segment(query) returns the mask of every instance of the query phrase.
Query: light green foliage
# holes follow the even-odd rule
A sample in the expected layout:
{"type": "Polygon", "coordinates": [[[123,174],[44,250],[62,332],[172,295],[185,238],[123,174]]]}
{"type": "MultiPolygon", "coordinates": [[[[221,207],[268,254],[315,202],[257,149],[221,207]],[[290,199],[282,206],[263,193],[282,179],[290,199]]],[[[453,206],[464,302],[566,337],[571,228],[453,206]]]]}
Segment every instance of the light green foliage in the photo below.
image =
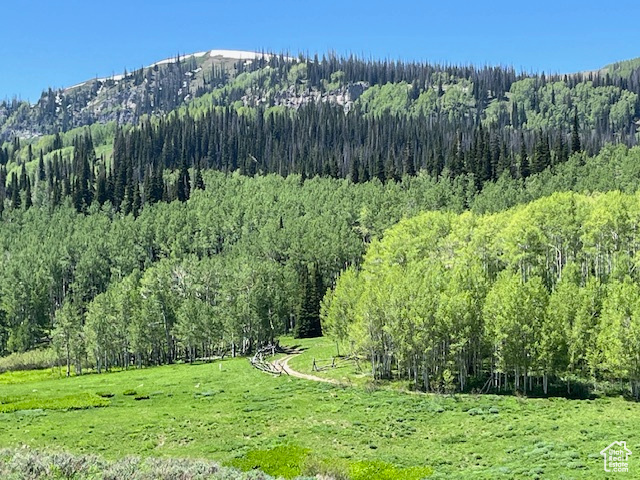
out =
{"type": "Polygon", "coordinates": [[[8,353],[27,350],[46,342],[55,326],[59,326],[59,355],[65,365],[69,346],[69,364],[86,357],[98,370],[124,365],[129,359],[141,363],[169,361],[176,351],[181,358],[197,344],[197,355],[207,355],[235,348],[245,351],[261,341],[268,341],[291,329],[291,313],[300,310],[300,267],[317,265],[324,285],[331,285],[337,273],[349,263],[358,263],[367,243],[400,219],[424,210],[458,203],[451,183],[439,184],[425,174],[408,180],[406,184],[371,182],[355,185],[345,180],[313,178],[301,183],[298,176],[284,178],[273,175],[254,178],[205,172],[207,190],[194,192],[188,203],[160,203],[144,209],[138,219],[114,213],[109,203],[101,210],[94,208],[89,215],[78,215],[66,206],[51,212],[42,209],[6,212],[0,235],[0,251],[11,252],[0,266],[0,351],[8,353]],[[55,315],[52,306],[73,303],[80,318],[62,315],[54,326],[55,315]],[[74,354],[71,337],[82,340],[74,354]],[[79,355],[84,345],[88,356],[79,355]]]}
{"type": "Polygon", "coordinates": [[[54,348],[58,351],[59,357],[65,359],[67,367],[67,375],[70,375],[72,362],[77,366],[80,371],[82,359],[85,353],[85,344],[84,333],[82,327],[82,318],[79,311],[70,301],[66,301],[60,309],[56,313],[52,335],[54,348]]]}
{"type": "Polygon", "coordinates": [[[638,388],[637,383],[640,379],[640,290],[635,282],[631,278],[627,278],[623,281],[614,281],[607,286],[607,296],[603,303],[597,341],[598,350],[601,354],[597,369],[615,378],[629,378],[633,383],[634,394],[638,388]]]}
{"type": "Polygon", "coordinates": [[[487,323],[487,336],[492,340],[492,348],[500,369],[505,372],[514,367],[516,374],[516,388],[519,387],[519,373],[523,372],[525,379],[524,391],[526,391],[526,376],[531,370],[540,367],[535,363],[539,356],[538,347],[542,325],[545,320],[546,298],[548,294],[539,277],[533,277],[522,283],[521,277],[508,271],[503,271],[486,298],[483,313],[487,323]]]}
{"type": "Polygon", "coordinates": [[[398,115],[427,116],[440,111],[447,115],[451,122],[461,122],[472,113],[475,107],[475,100],[473,96],[471,82],[463,79],[452,79],[451,83],[443,86],[444,94],[439,98],[436,88],[432,87],[422,89],[414,101],[410,97],[411,85],[404,82],[375,85],[365,90],[356,103],[361,109],[363,113],[375,116],[386,114],[398,115]]]}
{"type": "Polygon", "coordinates": [[[573,191],[582,193],[597,192],[606,192],[616,190],[631,194],[640,188],[640,148],[636,147],[630,149],[621,145],[608,145],[595,156],[587,158],[582,154],[572,155],[568,162],[527,178],[524,182],[513,180],[504,174],[496,183],[485,183],[483,190],[469,202],[472,210],[478,212],[497,212],[513,206],[551,195],[556,192],[573,191]]]}
{"type": "Polygon", "coordinates": [[[434,89],[430,88],[420,93],[420,94],[416,101],[412,104],[411,109],[412,113],[417,116],[422,115],[427,116],[435,112],[437,107],[437,93],[434,89]]]}
{"type": "Polygon", "coordinates": [[[400,478],[407,480],[420,480],[430,476],[433,472],[430,468],[420,467],[406,468],[402,469],[381,461],[375,461],[373,462],[359,462],[351,466],[350,471],[350,478],[353,480],[394,480],[400,478]]]}
{"type": "Polygon", "coordinates": [[[322,303],[321,310],[321,314],[323,319],[322,328],[323,333],[333,338],[339,343],[347,340],[348,336],[348,314],[358,302],[360,293],[358,289],[357,274],[354,268],[349,268],[341,273],[341,280],[334,290],[329,290],[322,303]]]}
{"type": "Polygon", "coordinates": [[[287,81],[292,85],[296,85],[301,83],[305,81],[307,77],[307,63],[299,63],[293,65],[290,69],[287,77],[287,81]]]}
{"type": "Polygon", "coordinates": [[[364,114],[369,113],[373,115],[381,115],[387,113],[398,115],[406,113],[409,102],[409,90],[410,86],[405,82],[396,83],[389,83],[382,85],[378,85],[368,88],[361,96],[358,100],[358,103],[361,107],[364,114]]]}
{"type": "Polygon", "coordinates": [[[622,77],[629,77],[636,69],[640,67],[640,58],[637,58],[629,60],[615,63],[606,66],[602,69],[614,75],[622,77]]]}
{"type": "Polygon", "coordinates": [[[101,396],[89,393],[79,393],[57,397],[45,396],[40,394],[21,397],[0,397],[0,413],[7,413],[19,411],[48,410],[69,410],[86,409],[94,407],[105,407],[109,405],[109,401],[101,397],[101,396]]]}
{"type": "Polygon", "coordinates": [[[331,90],[335,90],[339,88],[344,84],[344,80],[345,76],[344,72],[340,70],[333,72],[330,76],[330,81],[328,82],[325,81],[324,88],[329,91],[331,90]]]}
{"type": "Polygon", "coordinates": [[[4,357],[0,357],[0,383],[2,383],[2,373],[16,371],[36,369],[43,369],[55,366],[58,359],[58,356],[54,349],[42,349],[32,350],[21,353],[15,353],[4,357]]]}
{"type": "Polygon", "coordinates": [[[294,445],[285,445],[267,450],[254,450],[249,452],[243,457],[232,462],[232,465],[245,471],[249,471],[258,468],[270,475],[278,477],[283,477],[288,479],[293,478],[301,474],[306,458],[309,454],[311,450],[298,447],[294,445]]]}
{"type": "Polygon", "coordinates": [[[448,115],[450,122],[459,122],[469,116],[475,106],[475,100],[472,93],[472,85],[469,81],[461,80],[461,81],[447,86],[440,103],[441,110],[448,115]]]}
{"type": "Polygon", "coordinates": [[[526,78],[512,84],[507,100],[493,101],[487,110],[486,120],[490,123],[497,120],[498,113],[510,114],[518,111],[518,118],[511,118],[512,124],[524,123],[525,127],[530,129],[549,128],[566,130],[573,113],[573,109],[577,107],[581,128],[594,128],[599,124],[610,125],[617,130],[628,126],[638,98],[636,94],[614,86],[594,86],[592,81],[580,82],[572,89],[563,81],[549,82],[539,86],[535,78],[526,78]]]}
{"type": "Polygon", "coordinates": [[[369,358],[374,378],[402,377],[429,390],[446,390],[452,383],[451,372],[456,372],[458,388],[464,391],[469,373],[485,379],[498,372],[513,377],[515,389],[530,390],[533,382],[528,377],[543,377],[546,394],[548,376],[567,379],[576,376],[604,381],[630,380],[634,396],[639,393],[636,385],[639,371],[637,314],[640,292],[635,285],[639,219],[638,196],[613,192],[590,196],[568,193],[556,194],[498,214],[484,215],[430,212],[402,221],[369,246],[360,272],[347,271],[327,297],[323,313],[329,334],[339,342],[352,344],[354,351],[369,358]]]}
{"type": "MultiPolygon", "coordinates": [[[[638,188],[640,175],[640,148],[608,147],[593,159],[576,154],[566,163],[521,182],[504,177],[476,193],[473,176],[437,180],[425,174],[383,184],[377,180],[355,185],[346,180],[283,178],[272,175],[254,178],[206,172],[207,190],[195,192],[188,203],[157,204],[144,209],[138,219],[114,213],[109,205],[82,216],[65,207],[54,210],[5,211],[0,237],[0,250],[8,253],[0,266],[0,350],[9,354],[44,345],[51,336],[55,314],[51,305],[63,305],[68,295],[83,317],[85,346],[91,363],[98,369],[125,364],[130,353],[143,363],[168,360],[179,344],[181,358],[189,348],[180,337],[188,332],[203,331],[206,354],[235,347],[242,350],[289,330],[300,305],[299,276],[300,265],[318,265],[327,287],[347,264],[358,265],[368,243],[399,220],[425,210],[443,209],[461,213],[467,201],[475,212],[497,211],[562,190],[586,191],[620,189],[630,193],[638,188]],[[186,299],[206,312],[208,328],[175,327],[179,310],[186,299]],[[179,288],[180,272],[187,274],[179,288]],[[126,290],[137,290],[132,298],[126,290]]],[[[606,274],[622,280],[639,259],[619,248],[630,241],[627,233],[637,221],[633,196],[610,193],[594,202],[548,201],[519,215],[498,215],[479,222],[476,215],[462,216],[451,225],[450,214],[431,214],[435,236],[388,232],[388,239],[402,264],[389,269],[390,276],[414,275],[424,290],[399,289],[396,296],[383,288],[366,293],[373,306],[385,311],[386,323],[399,334],[404,324],[416,326],[427,319],[441,331],[453,333],[447,341],[449,371],[457,371],[461,356],[470,349],[481,349],[478,316],[488,283],[502,269],[505,258],[523,275],[539,275],[549,288],[559,281],[562,266],[580,249],[596,260],[592,268],[597,281],[606,274]],[[433,276],[406,264],[413,258],[428,255],[433,276]],[[435,264],[451,273],[449,281],[441,284],[435,264]],[[412,294],[425,302],[408,308],[412,294]],[[441,245],[432,253],[427,246],[441,245]],[[465,341],[468,331],[475,341],[465,341]],[[506,258],[492,254],[505,251],[506,258]]],[[[324,310],[337,309],[327,324],[342,339],[350,321],[342,313],[359,301],[360,294],[328,300],[324,310]]],[[[576,318],[575,339],[590,337],[593,314],[581,306],[584,314],[576,318]]],[[[588,373],[587,351],[594,352],[591,345],[588,350],[570,352],[572,368],[588,373]]],[[[423,363],[414,345],[397,353],[415,364],[423,363]]],[[[180,317],[186,320],[189,307],[185,306],[180,317]]],[[[428,355],[442,355],[437,348],[428,355]]]]}

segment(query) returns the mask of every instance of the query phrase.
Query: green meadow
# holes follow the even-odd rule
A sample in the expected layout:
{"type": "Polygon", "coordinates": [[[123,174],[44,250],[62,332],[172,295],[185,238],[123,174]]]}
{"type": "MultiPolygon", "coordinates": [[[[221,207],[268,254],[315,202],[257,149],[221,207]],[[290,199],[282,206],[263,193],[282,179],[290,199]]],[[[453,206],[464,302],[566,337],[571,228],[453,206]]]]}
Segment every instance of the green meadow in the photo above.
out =
{"type": "MultiPolygon", "coordinates": [[[[25,447],[101,456],[112,461],[131,455],[147,457],[208,459],[247,470],[259,468],[270,474],[290,478],[303,474],[328,473],[337,478],[474,478],[601,478],[604,472],[599,452],[614,440],[625,440],[632,451],[640,450],[640,405],[620,398],[600,398],[592,400],[536,399],[511,396],[473,395],[440,396],[402,392],[399,385],[377,387],[354,367],[345,365],[315,372],[311,369],[314,357],[320,368],[330,363],[334,348],[327,340],[303,341],[304,353],[290,361],[290,366],[309,373],[332,376],[352,385],[340,386],[289,377],[274,377],[252,368],[246,358],[227,359],[206,364],[176,365],[63,378],[56,369],[0,374],[0,447],[25,447]]],[[[631,458],[631,472],[640,469],[631,458]]]]}

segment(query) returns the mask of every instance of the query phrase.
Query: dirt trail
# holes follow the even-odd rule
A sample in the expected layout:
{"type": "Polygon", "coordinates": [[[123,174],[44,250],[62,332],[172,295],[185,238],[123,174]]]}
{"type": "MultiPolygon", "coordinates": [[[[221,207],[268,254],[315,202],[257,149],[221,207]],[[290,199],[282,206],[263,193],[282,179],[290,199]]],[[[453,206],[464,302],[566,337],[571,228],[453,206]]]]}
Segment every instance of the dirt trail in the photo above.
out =
{"type": "Polygon", "coordinates": [[[341,384],[338,380],[326,378],[319,377],[314,375],[306,374],[294,370],[288,365],[288,361],[292,358],[300,354],[300,352],[296,352],[276,360],[272,364],[275,369],[294,377],[300,378],[312,381],[328,383],[334,384],[338,385],[341,384]]]}

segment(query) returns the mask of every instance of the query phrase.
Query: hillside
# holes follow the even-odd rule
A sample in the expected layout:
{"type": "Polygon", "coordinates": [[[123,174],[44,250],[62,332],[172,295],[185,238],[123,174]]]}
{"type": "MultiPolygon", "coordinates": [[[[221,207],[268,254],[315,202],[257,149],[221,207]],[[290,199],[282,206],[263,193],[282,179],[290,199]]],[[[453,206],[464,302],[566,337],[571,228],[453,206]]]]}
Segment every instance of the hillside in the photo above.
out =
{"type": "MultiPolygon", "coordinates": [[[[640,86],[636,68],[615,76],[597,73],[565,76],[519,75],[507,67],[462,67],[335,57],[311,58],[214,50],[170,59],[109,79],[94,79],[57,92],[47,92],[35,106],[19,106],[3,120],[9,140],[0,149],[0,208],[3,224],[0,246],[5,255],[0,286],[0,352],[10,354],[53,344],[69,325],[102,328],[86,319],[99,320],[106,309],[124,320],[130,308],[145,308],[147,317],[162,316],[163,331],[143,328],[133,331],[127,326],[105,339],[92,337],[96,347],[115,356],[99,359],[98,365],[123,365],[133,353],[139,365],[195,356],[199,350],[249,350],[299,326],[305,317],[317,333],[320,299],[342,269],[359,263],[367,245],[401,218],[429,209],[498,211],[558,191],[624,189],[632,193],[637,186],[636,143],[640,86]],[[224,325],[207,325],[205,342],[188,328],[191,316],[207,318],[220,309],[235,310],[224,325]],[[176,297],[171,274],[176,269],[209,293],[206,301],[185,286],[176,297]],[[149,281],[162,291],[160,304],[122,296],[126,290],[137,290],[145,300],[149,281]],[[240,295],[225,293],[221,285],[237,285],[249,301],[248,310],[240,308],[240,295]],[[136,348],[122,356],[118,344],[124,339],[136,348]],[[209,261],[221,276],[203,277],[209,261]],[[65,245],[44,238],[76,239],[65,245]],[[261,191],[257,204],[248,198],[261,191]]],[[[65,333],[64,348],[77,348],[65,333]]]]}
{"type": "Polygon", "coordinates": [[[118,210],[137,213],[147,204],[189,197],[187,177],[208,169],[252,175],[269,173],[346,178],[357,184],[375,178],[386,183],[424,171],[433,177],[467,178],[478,191],[505,175],[519,180],[566,161],[572,153],[597,154],[606,144],[636,145],[640,107],[638,69],[632,65],[614,76],[604,72],[558,76],[517,74],[513,68],[437,65],[327,56],[310,58],[215,50],[160,61],[151,66],[110,78],[90,80],[63,90],[45,92],[36,105],[4,101],[0,106],[0,137],[7,140],[0,149],[0,208],[58,205],[68,196],[83,213],[96,201],[101,207],[107,200],[118,210]]]}
{"type": "Polygon", "coordinates": [[[386,184],[376,179],[355,184],[343,179],[269,175],[244,176],[237,173],[203,172],[204,189],[195,189],[187,200],[150,204],[134,215],[116,211],[109,203],[92,205],[85,213],[78,213],[69,198],[53,209],[46,205],[4,210],[0,233],[0,251],[5,259],[0,265],[0,356],[51,345],[68,352],[70,363],[86,361],[98,368],[124,364],[123,345],[142,365],[208,355],[212,352],[245,352],[295,328],[303,306],[313,320],[318,321],[320,299],[344,267],[360,264],[368,245],[397,222],[426,210],[496,212],[562,191],[592,192],[622,189],[632,195],[639,187],[640,148],[607,147],[598,156],[589,159],[577,153],[566,162],[524,180],[503,177],[478,192],[469,177],[435,179],[424,173],[386,184]]]}
{"type": "MultiPolygon", "coordinates": [[[[7,101],[0,103],[0,141],[15,137],[30,138],[98,123],[136,124],[142,116],[167,113],[206,93],[222,89],[245,70],[267,69],[269,64],[295,61],[291,57],[264,53],[229,50],[211,50],[166,59],[136,70],[101,78],[94,78],[66,88],[56,90],[48,89],[34,105],[17,101],[7,101]]],[[[344,91],[336,92],[327,98],[343,104],[350,102],[351,96],[355,97],[359,87],[347,87],[344,91]]],[[[296,100],[293,92],[281,91],[275,104],[294,104],[309,101],[303,98],[296,100]]],[[[261,92],[246,99],[247,103],[260,101],[261,92]]]]}
{"type": "Polygon", "coordinates": [[[430,117],[439,122],[451,120],[459,130],[481,120],[487,125],[529,130],[551,127],[570,132],[573,111],[577,108],[583,132],[605,137],[598,142],[616,139],[628,143],[634,140],[634,123],[638,116],[639,75],[637,61],[619,62],[595,72],[556,76],[517,73],[510,67],[449,66],[436,64],[367,60],[326,56],[312,58],[228,50],[212,50],[170,58],[130,72],[125,72],[106,78],[96,78],[59,90],[47,89],[33,106],[16,100],[0,102],[0,141],[15,137],[30,138],[98,123],[136,124],[143,116],[167,113],[181,106],[193,104],[200,108],[205,104],[226,106],[267,107],[279,106],[297,108],[311,103],[324,102],[341,105],[346,111],[357,105],[362,113],[379,114],[386,112],[430,117]],[[212,94],[202,103],[193,101],[206,94],[212,94]]]}

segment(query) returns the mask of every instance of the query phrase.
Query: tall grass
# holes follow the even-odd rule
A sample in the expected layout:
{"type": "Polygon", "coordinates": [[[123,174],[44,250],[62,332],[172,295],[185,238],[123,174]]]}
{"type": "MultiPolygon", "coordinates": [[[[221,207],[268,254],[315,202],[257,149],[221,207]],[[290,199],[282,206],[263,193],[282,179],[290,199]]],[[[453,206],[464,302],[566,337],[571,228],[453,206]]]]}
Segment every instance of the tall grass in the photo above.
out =
{"type": "Polygon", "coordinates": [[[4,373],[8,371],[27,370],[50,368],[56,366],[58,363],[58,357],[56,353],[53,349],[49,348],[50,349],[43,349],[33,350],[22,353],[14,353],[8,356],[0,358],[0,373],[4,373]]]}

